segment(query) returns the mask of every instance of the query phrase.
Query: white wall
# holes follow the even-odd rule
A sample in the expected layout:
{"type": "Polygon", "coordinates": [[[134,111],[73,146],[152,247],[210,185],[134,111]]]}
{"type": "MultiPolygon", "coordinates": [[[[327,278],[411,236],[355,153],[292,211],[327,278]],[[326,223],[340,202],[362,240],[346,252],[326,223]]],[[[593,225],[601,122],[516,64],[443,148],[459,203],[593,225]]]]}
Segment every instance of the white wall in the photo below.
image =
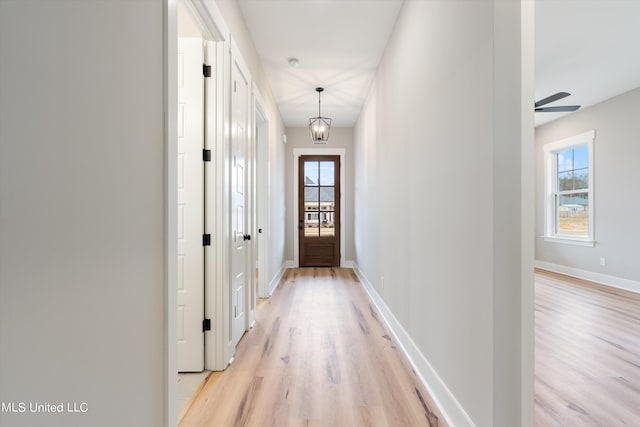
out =
{"type": "Polygon", "coordinates": [[[638,243],[640,239],[640,229],[637,222],[640,208],[637,185],[640,181],[640,169],[637,164],[640,157],[640,123],[638,119],[640,111],[640,87],[633,90],[539,127],[536,132],[536,260],[604,275],[640,282],[640,265],[638,261],[638,243]],[[544,184],[544,165],[542,148],[544,144],[566,138],[593,129],[596,133],[594,147],[594,229],[595,247],[581,247],[544,241],[544,184]],[[606,266],[600,266],[600,257],[606,258],[606,266]]]}
{"type": "Polygon", "coordinates": [[[294,190],[293,183],[293,150],[300,147],[312,149],[316,147],[327,148],[345,148],[345,164],[341,166],[344,168],[346,182],[341,183],[341,188],[346,196],[344,206],[345,222],[342,228],[345,232],[345,250],[344,259],[352,262],[354,253],[353,214],[353,203],[354,197],[353,186],[354,178],[353,155],[353,128],[331,128],[329,141],[325,144],[314,146],[311,140],[308,127],[296,128],[286,128],[287,139],[285,160],[286,166],[285,188],[286,210],[286,239],[285,253],[286,259],[290,261],[294,259],[294,251],[299,250],[294,245],[294,235],[297,231],[297,224],[293,223],[295,210],[298,208],[294,206],[293,195],[294,190]]]}
{"type": "Polygon", "coordinates": [[[520,240],[520,141],[521,137],[520,8],[516,1],[434,1],[406,0],[355,129],[355,264],[408,334],[414,345],[442,383],[431,387],[456,425],[507,427],[521,425],[520,290],[521,277],[520,240]]]}
{"type": "Polygon", "coordinates": [[[270,223],[267,237],[269,246],[268,249],[269,258],[267,262],[268,271],[266,276],[270,282],[280,273],[284,266],[286,260],[285,251],[285,231],[286,227],[285,208],[285,153],[284,144],[281,142],[284,131],[284,126],[278,125],[275,130],[271,127],[268,173],[269,179],[269,219],[270,223]]]}
{"type": "Polygon", "coordinates": [[[285,263],[285,165],[285,146],[282,142],[282,136],[284,132],[284,126],[257,52],[245,23],[237,1],[233,0],[215,0],[230,31],[232,41],[237,44],[239,50],[249,69],[251,76],[261,95],[266,105],[263,105],[269,124],[268,204],[269,208],[269,224],[266,230],[268,249],[267,271],[264,276],[269,283],[278,276],[285,263]]]}
{"type": "Polygon", "coordinates": [[[103,426],[131,425],[155,427],[165,424],[164,389],[166,380],[164,336],[165,242],[163,96],[163,3],[158,1],[117,2],[60,0],[55,2],[25,1],[0,1],[0,402],[88,402],[86,414],[0,414],[0,424],[15,426],[59,426],[80,425],[103,426]]]}

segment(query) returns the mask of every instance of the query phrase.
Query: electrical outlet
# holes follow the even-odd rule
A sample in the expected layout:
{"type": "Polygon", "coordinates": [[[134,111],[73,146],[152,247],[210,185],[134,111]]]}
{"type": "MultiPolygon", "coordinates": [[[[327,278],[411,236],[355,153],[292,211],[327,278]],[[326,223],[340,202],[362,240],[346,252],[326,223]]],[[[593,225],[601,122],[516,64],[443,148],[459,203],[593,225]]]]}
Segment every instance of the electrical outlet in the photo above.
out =
{"type": "Polygon", "coordinates": [[[381,289],[384,289],[384,276],[381,276],[381,283],[380,281],[381,285],[381,289]]]}
{"type": "Polygon", "coordinates": [[[606,266],[606,261],[604,257],[601,257],[600,260],[600,265],[602,266],[606,266]]]}

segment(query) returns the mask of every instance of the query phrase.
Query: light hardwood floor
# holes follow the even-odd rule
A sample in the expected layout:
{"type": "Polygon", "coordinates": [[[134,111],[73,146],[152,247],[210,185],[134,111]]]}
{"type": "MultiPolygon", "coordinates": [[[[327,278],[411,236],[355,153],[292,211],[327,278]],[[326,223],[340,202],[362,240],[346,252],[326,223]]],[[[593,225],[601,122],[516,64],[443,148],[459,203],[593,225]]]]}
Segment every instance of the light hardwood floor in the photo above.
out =
{"type": "Polygon", "coordinates": [[[447,426],[442,416],[417,378],[351,269],[321,268],[289,269],[272,298],[259,306],[257,323],[243,338],[238,346],[234,362],[216,381],[205,384],[179,426],[343,426],[347,427],[366,426],[447,426]]]}
{"type": "Polygon", "coordinates": [[[536,426],[554,427],[559,426],[600,426],[604,427],[625,426],[640,426],[640,295],[544,271],[537,271],[535,284],[535,406],[536,426]]]}

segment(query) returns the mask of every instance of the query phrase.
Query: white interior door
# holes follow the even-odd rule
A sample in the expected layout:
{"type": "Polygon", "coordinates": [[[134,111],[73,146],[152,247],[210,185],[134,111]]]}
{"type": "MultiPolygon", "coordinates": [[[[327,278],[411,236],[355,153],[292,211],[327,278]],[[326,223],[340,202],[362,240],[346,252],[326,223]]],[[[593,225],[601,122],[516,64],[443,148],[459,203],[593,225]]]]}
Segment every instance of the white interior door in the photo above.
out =
{"type": "Polygon", "coordinates": [[[267,280],[266,259],[267,261],[267,241],[266,236],[268,221],[267,189],[268,177],[267,171],[269,126],[266,120],[266,116],[262,111],[262,107],[256,107],[256,145],[255,149],[256,157],[256,178],[255,187],[256,193],[254,197],[256,214],[256,255],[258,272],[258,296],[264,298],[269,297],[269,284],[267,280]]]}
{"type": "Polygon", "coordinates": [[[230,313],[231,321],[231,335],[232,343],[236,345],[246,329],[247,303],[246,293],[247,287],[251,283],[248,272],[248,257],[249,247],[247,238],[250,234],[248,223],[247,203],[248,199],[248,165],[247,157],[248,145],[249,107],[248,98],[249,82],[247,77],[242,71],[235,60],[232,67],[232,106],[231,129],[231,253],[231,287],[230,291],[231,307],[230,313]]]}
{"type": "Polygon", "coordinates": [[[182,38],[178,39],[178,195],[178,245],[177,346],[178,372],[195,372],[204,370],[204,340],[202,324],[204,317],[204,254],[203,243],[204,221],[204,167],[202,157],[202,151],[204,143],[203,111],[204,93],[203,72],[203,41],[199,38],[182,38]]]}

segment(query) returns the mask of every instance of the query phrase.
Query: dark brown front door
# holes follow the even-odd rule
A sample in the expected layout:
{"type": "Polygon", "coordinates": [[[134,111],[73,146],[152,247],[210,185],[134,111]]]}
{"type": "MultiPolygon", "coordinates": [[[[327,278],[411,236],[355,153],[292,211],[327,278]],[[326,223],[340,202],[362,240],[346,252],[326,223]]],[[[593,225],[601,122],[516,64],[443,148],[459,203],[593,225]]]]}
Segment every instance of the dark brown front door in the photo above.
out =
{"type": "Polygon", "coordinates": [[[306,267],[313,266],[340,266],[340,156],[326,156],[300,156],[299,163],[299,251],[300,266],[306,267]]]}

